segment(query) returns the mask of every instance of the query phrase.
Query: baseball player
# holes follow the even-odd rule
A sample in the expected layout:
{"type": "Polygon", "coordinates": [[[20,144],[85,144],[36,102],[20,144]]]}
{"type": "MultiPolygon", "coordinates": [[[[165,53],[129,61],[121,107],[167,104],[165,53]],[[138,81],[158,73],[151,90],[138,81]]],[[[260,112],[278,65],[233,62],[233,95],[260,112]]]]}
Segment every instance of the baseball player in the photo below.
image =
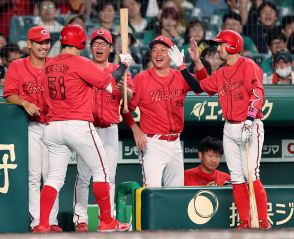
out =
{"type": "MultiPolygon", "coordinates": [[[[139,159],[142,166],[143,182],[145,187],[176,186],[184,186],[184,178],[183,153],[180,142],[180,133],[182,132],[184,123],[184,100],[187,93],[191,89],[179,71],[170,67],[171,58],[168,55],[168,50],[174,45],[168,37],[162,36],[158,36],[150,42],[151,56],[153,67],[137,74],[133,81],[135,94],[128,105],[130,110],[129,114],[123,114],[126,124],[131,127],[137,147],[140,149],[139,154],[139,159]],[[138,106],[141,112],[140,121],[140,128],[133,120],[131,113],[138,106]]],[[[205,69],[200,61],[194,65],[198,68],[204,69],[206,75],[205,69]]]]}
{"type": "Polygon", "coordinates": [[[230,182],[230,177],[227,173],[220,171],[216,169],[219,165],[220,160],[223,153],[223,146],[222,141],[214,137],[208,136],[201,140],[198,149],[198,157],[202,163],[198,166],[184,171],[184,186],[222,186],[230,182]]]}
{"type": "Polygon", "coordinates": [[[121,223],[112,217],[110,207],[108,175],[108,169],[105,159],[105,154],[102,143],[93,126],[92,104],[93,94],[92,86],[112,92],[130,63],[132,58],[129,54],[121,55],[123,63],[111,74],[104,73],[92,62],[86,58],[80,56],[81,51],[86,47],[86,34],[83,28],[79,25],[66,25],[61,32],[61,41],[62,49],[61,54],[53,58],[49,64],[46,64],[45,75],[42,82],[44,87],[44,98],[48,106],[48,125],[45,126],[43,141],[47,145],[49,153],[49,170],[48,175],[41,192],[40,209],[40,223],[36,232],[50,232],[49,221],[49,215],[57,194],[63,185],[66,174],[67,167],[71,154],[71,150],[77,152],[90,170],[93,178],[93,191],[100,210],[100,222],[97,231],[124,231],[129,229],[129,225],[121,223]]]}
{"type": "MultiPolygon", "coordinates": [[[[259,178],[259,169],[264,138],[264,130],[262,120],[262,108],[264,96],[264,90],[262,82],[262,70],[254,61],[240,55],[243,48],[243,39],[237,32],[230,30],[223,30],[211,41],[218,43],[218,51],[221,58],[226,64],[211,75],[198,83],[188,71],[183,63],[183,54],[175,45],[169,52],[170,57],[175,64],[181,71],[187,82],[194,91],[199,93],[204,91],[211,95],[218,93],[220,103],[225,121],[223,136],[224,153],[230,173],[234,199],[240,218],[240,223],[239,228],[250,228],[249,203],[249,197],[247,181],[248,179],[248,172],[246,154],[246,143],[250,148],[250,156],[252,168],[252,175],[257,206],[259,222],[260,228],[267,229],[271,227],[267,219],[267,197],[266,192],[259,178]]],[[[192,61],[199,60],[199,55],[196,43],[194,43],[193,48],[189,50],[192,61]]]]}
{"type": "MultiPolygon", "coordinates": [[[[42,94],[43,88],[42,88],[40,76],[46,64],[50,59],[46,57],[50,47],[50,34],[44,27],[38,26],[30,28],[27,34],[27,45],[30,50],[30,56],[23,59],[17,59],[10,64],[5,78],[4,91],[4,96],[8,102],[22,106],[29,115],[28,133],[29,153],[29,213],[30,215],[32,232],[34,232],[39,223],[40,213],[40,194],[41,176],[45,181],[48,170],[48,152],[46,147],[41,140],[45,125],[45,115],[42,94]]],[[[50,230],[58,232],[63,231],[58,225],[57,217],[58,209],[58,198],[57,198],[50,216],[50,230]]]]}
{"type": "MultiPolygon", "coordinates": [[[[113,212],[114,206],[115,184],[115,177],[119,150],[118,129],[117,125],[120,121],[120,116],[119,109],[121,98],[123,95],[123,87],[116,88],[110,93],[104,90],[94,87],[93,109],[94,123],[95,128],[102,142],[107,158],[107,162],[109,170],[110,197],[111,205],[111,209],[113,212]]],[[[91,177],[90,170],[83,161],[78,158],[77,168],[78,172],[75,188],[74,197],[74,224],[75,222],[77,232],[83,232],[88,231],[88,220],[87,211],[89,186],[91,177]]],[[[113,41],[111,33],[107,30],[101,27],[93,31],[91,38],[91,49],[93,57],[93,61],[97,67],[106,73],[111,73],[118,68],[118,64],[113,64],[108,61],[109,56],[112,50],[112,45],[113,41]]],[[[131,99],[133,93],[130,87],[132,87],[132,83],[130,75],[128,73],[128,98],[131,99]]]]}

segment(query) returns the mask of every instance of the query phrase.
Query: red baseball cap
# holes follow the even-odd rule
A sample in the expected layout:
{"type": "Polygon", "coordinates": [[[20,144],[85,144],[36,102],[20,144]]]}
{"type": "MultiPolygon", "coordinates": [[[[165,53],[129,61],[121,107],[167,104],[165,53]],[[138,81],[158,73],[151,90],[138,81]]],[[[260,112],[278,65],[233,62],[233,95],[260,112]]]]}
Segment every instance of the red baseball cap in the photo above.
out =
{"type": "Polygon", "coordinates": [[[27,37],[28,40],[31,40],[38,43],[39,42],[41,42],[45,40],[51,39],[49,31],[45,28],[41,26],[36,26],[32,27],[28,30],[27,37]]]}
{"type": "Polygon", "coordinates": [[[152,49],[152,47],[156,44],[162,44],[168,47],[169,48],[170,48],[174,45],[172,41],[167,37],[162,35],[158,36],[151,41],[149,45],[150,49],[152,49]]]}
{"type": "Polygon", "coordinates": [[[111,33],[107,30],[101,27],[100,27],[94,31],[91,36],[91,44],[95,39],[100,38],[109,43],[112,44],[112,37],[111,33]]]}

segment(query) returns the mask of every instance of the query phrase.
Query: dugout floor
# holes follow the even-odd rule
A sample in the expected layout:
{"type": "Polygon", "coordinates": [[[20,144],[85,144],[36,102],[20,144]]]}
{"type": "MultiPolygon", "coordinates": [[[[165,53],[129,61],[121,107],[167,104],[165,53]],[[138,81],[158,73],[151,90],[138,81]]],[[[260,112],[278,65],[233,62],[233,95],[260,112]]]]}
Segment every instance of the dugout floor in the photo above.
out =
{"type": "Polygon", "coordinates": [[[203,239],[294,239],[294,227],[293,229],[273,230],[266,231],[254,230],[243,231],[231,230],[210,230],[188,231],[165,231],[147,232],[149,231],[141,232],[135,232],[113,233],[66,233],[44,234],[0,234],[0,239],[55,239],[59,238],[64,239],[198,239],[196,238],[203,239]]]}

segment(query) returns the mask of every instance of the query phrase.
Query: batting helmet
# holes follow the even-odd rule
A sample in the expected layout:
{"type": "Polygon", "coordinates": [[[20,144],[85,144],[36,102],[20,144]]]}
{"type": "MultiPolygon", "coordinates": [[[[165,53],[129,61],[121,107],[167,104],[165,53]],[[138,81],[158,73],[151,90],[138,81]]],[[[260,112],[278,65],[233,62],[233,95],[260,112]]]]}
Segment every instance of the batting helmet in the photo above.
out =
{"type": "Polygon", "coordinates": [[[219,32],[216,37],[211,39],[211,41],[217,42],[220,43],[226,43],[225,49],[227,53],[231,54],[235,54],[240,53],[243,49],[243,39],[240,34],[232,30],[222,30],[224,31],[219,32]]]}
{"type": "Polygon", "coordinates": [[[69,24],[64,27],[61,32],[61,45],[68,45],[73,46],[79,49],[79,50],[83,50],[86,46],[86,40],[87,38],[85,30],[79,25],[77,24],[69,24]]]}

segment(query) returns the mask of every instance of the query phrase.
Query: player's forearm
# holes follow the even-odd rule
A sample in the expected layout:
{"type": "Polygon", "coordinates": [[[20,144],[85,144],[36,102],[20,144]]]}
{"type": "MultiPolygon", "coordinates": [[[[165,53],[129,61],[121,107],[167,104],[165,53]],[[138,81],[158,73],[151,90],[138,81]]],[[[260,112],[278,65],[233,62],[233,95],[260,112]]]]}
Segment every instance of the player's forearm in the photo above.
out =
{"type": "Polygon", "coordinates": [[[264,100],[263,93],[263,89],[258,88],[254,88],[252,91],[252,93],[250,96],[248,109],[247,114],[247,118],[245,119],[253,121],[255,118],[258,112],[262,110],[263,100],[264,100]]]}
{"type": "Polygon", "coordinates": [[[132,128],[132,125],[136,124],[132,115],[132,111],[127,112],[129,113],[125,113],[121,112],[121,114],[123,118],[125,124],[131,128],[132,128]]]}
{"type": "Polygon", "coordinates": [[[21,106],[23,106],[23,108],[25,104],[29,103],[29,102],[21,98],[20,96],[16,95],[11,95],[7,97],[6,98],[7,102],[10,103],[15,104],[21,106]]]}
{"type": "Polygon", "coordinates": [[[199,83],[198,80],[196,80],[188,70],[187,68],[183,68],[180,70],[182,75],[186,81],[187,83],[195,93],[199,93],[203,92],[202,88],[201,88],[199,83]]]}

